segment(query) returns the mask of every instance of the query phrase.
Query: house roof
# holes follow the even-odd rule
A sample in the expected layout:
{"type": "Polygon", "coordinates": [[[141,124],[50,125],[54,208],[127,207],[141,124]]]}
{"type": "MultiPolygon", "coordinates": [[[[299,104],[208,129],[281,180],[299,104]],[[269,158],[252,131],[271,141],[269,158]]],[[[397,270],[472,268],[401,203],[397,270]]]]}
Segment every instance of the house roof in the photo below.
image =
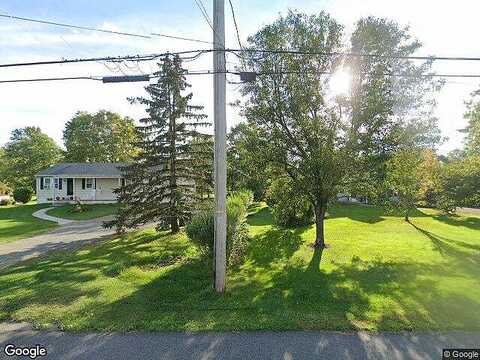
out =
{"type": "Polygon", "coordinates": [[[121,177],[122,175],[121,167],[126,166],[126,163],[95,163],[61,163],[52,166],[39,172],[36,176],[62,176],[67,177],[67,176],[106,177],[121,177]]]}

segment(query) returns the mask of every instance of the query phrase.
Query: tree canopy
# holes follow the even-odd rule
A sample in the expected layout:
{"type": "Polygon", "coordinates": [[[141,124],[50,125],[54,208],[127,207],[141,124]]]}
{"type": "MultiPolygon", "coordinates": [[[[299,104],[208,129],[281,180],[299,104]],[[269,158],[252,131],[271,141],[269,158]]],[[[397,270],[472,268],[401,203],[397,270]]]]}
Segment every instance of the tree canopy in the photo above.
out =
{"type": "Polygon", "coordinates": [[[371,198],[381,197],[387,189],[386,176],[386,163],[400,147],[413,147],[434,148],[441,140],[437,119],[433,116],[435,92],[440,89],[442,82],[421,75],[431,72],[431,62],[412,61],[401,57],[411,56],[422,46],[420,42],[412,37],[408,27],[402,27],[394,21],[370,16],[358,21],[350,39],[350,52],[354,53],[379,55],[374,57],[350,57],[346,62],[352,77],[351,88],[345,103],[345,111],[351,119],[357,139],[357,154],[363,154],[357,158],[355,175],[350,182],[354,192],[367,189],[371,198]]]}
{"type": "MultiPolygon", "coordinates": [[[[410,76],[409,80],[392,76],[398,72],[422,75],[430,70],[430,63],[416,65],[407,60],[356,58],[344,64],[352,70],[353,76],[351,92],[345,96],[336,96],[331,92],[333,74],[342,66],[344,59],[338,53],[344,49],[342,26],[325,12],[312,16],[290,11],[287,16],[279,18],[249,38],[249,44],[252,48],[266,50],[292,49],[306,52],[329,53],[329,56],[295,54],[283,52],[265,52],[259,56],[254,53],[246,59],[248,67],[259,73],[255,82],[245,84],[242,90],[247,100],[242,108],[249,124],[259,129],[258,135],[265,145],[261,153],[271,165],[290,176],[296,189],[307,196],[315,210],[317,236],[315,246],[324,247],[323,222],[327,205],[350,178],[358,188],[366,183],[375,184],[378,180],[375,175],[382,172],[381,181],[385,184],[386,162],[399,147],[411,143],[430,144],[438,140],[438,131],[435,118],[431,117],[432,100],[427,96],[432,87],[422,76],[410,76]]],[[[416,41],[411,42],[407,29],[403,29],[393,22],[375,18],[367,18],[359,21],[351,39],[352,51],[374,53],[381,55],[409,55],[420,46],[416,41]]]]}
{"type": "Polygon", "coordinates": [[[10,141],[4,146],[2,159],[2,181],[14,189],[18,187],[25,187],[34,188],[35,180],[35,174],[51,165],[60,162],[63,156],[63,152],[59,146],[48,136],[41,132],[40,128],[36,127],[27,127],[23,128],[12,130],[10,141]]]}
{"type": "Polygon", "coordinates": [[[136,152],[135,145],[138,139],[135,128],[134,121],[127,117],[123,117],[119,114],[104,110],[101,110],[93,114],[82,111],[77,112],[73,118],[66,123],[63,135],[64,144],[66,149],[66,160],[72,162],[126,162],[131,161],[136,152]]]}

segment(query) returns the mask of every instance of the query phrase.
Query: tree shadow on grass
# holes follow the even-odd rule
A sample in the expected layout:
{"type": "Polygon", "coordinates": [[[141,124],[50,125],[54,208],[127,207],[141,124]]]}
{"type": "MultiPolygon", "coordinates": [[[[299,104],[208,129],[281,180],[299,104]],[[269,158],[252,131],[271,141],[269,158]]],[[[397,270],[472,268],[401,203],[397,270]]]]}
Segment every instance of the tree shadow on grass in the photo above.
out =
{"type": "MultiPolygon", "coordinates": [[[[453,226],[459,226],[466,227],[473,230],[480,230],[480,218],[476,217],[470,217],[455,215],[438,215],[433,217],[434,219],[453,226]]],[[[478,236],[480,240],[480,232],[478,236]]]]}
{"type": "Polygon", "coordinates": [[[470,263],[474,265],[478,266],[480,259],[480,244],[476,245],[438,235],[426,230],[421,228],[412,222],[408,223],[418,231],[431,240],[432,244],[436,250],[444,256],[454,257],[457,261],[461,261],[467,264],[470,263]],[[473,249],[474,253],[471,253],[473,249]]]}
{"type": "Polygon", "coordinates": [[[0,294],[12,293],[13,304],[5,306],[7,297],[0,297],[0,312],[11,315],[29,305],[42,304],[70,304],[82,298],[90,299],[82,308],[72,308],[71,312],[59,314],[58,318],[69,324],[74,319],[74,328],[100,330],[190,330],[194,329],[235,330],[274,329],[349,330],[362,328],[380,330],[423,329],[463,329],[480,330],[480,301],[466,296],[464,288],[441,289],[436,279],[440,277],[462,276],[478,279],[478,266],[462,264],[465,252],[450,251],[450,256],[456,260],[437,264],[417,262],[396,263],[377,260],[365,261],[358,257],[346,262],[325,263],[325,255],[329,250],[315,249],[307,262],[300,259],[288,260],[302,243],[301,232],[275,229],[270,233],[261,234],[251,248],[245,265],[230,271],[227,283],[227,292],[222,295],[216,294],[212,286],[212,264],[195,257],[149,270],[139,268],[146,254],[152,255],[148,261],[154,262],[165,253],[184,255],[187,245],[164,235],[143,233],[136,237],[116,239],[96,248],[87,248],[69,255],[42,260],[34,266],[18,267],[8,270],[20,277],[8,279],[0,272],[0,294]],[[95,278],[105,275],[105,268],[120,260],[127,264],[119,279],[112,279],[119,287],[133,289],[114,300],[98,293],[105,291],[103,282],[96,285],[95,278]],[[144,282],[136,282],[139,271],[149,279],[144,282]],[[60,298],[63,290],[66,298],[60,298]]]}
{"type": "Polygon", "coordinates": [[[167,234],[150,233],[146,232],[135,236],[129,234],[103,243],[99,246],[88,245],[76,250],[59,251],[40,258],[29,260],[0,271],[0,316],[9,318],[30,306],[34,309],[41,305],[48,305],[52,309],[56,306],[68,306],[80,299],[95,299],[104,291],[103,284],[94,282],[99,278],[107,276],[112,277],[111,266],[121,265],[115,275],[130,267],[139,266],[146,264],[161,265],[163,261],[171,259],[172,254],[182,255],[188,247],[188,243],[182,242],[174,243],[163,241],[167,234]],[[151,242],[158,242],[152,250],[151,242]]]}
{"type": "MultiPolygon", "coordinates": [[[[255,271],[248,273],[251,263],[246,270],[241,267],[230,274],[227,294],[217,295],[213,290],[210,265],[197,258],[174,265],[147,284],[140,287],[130,295],[111,303],[98,304],[90,310],[94,315],[82,323],[83,327],[95,329],[111,328],[126,330],[184,330],[188,329],[235,330],[272,329],[340,330],[365,329],[388,330],[423,329],[480,329],[480,302],[468,297],[458,289],[446,292],[439,287],[435,278],[451,276],[461,270],[462,275],[471,277],[478,276],[478,269],[470,266],[458,267],[457,263],[433,264],[417,262],[394,263],[377,260],[365,261],[357,257],[347,263],[335,263],[334,267],[323,264],[323,258],[328,249],[315,249],[308,263],[284,261],[285,266],[274,267],[264,258],[255,263],[255,271]]],[[[283,255],[288,254],[290,250],[284,249],[283,255]]],[[[451,256],[460,257],[457,252],[451,256]]]]}

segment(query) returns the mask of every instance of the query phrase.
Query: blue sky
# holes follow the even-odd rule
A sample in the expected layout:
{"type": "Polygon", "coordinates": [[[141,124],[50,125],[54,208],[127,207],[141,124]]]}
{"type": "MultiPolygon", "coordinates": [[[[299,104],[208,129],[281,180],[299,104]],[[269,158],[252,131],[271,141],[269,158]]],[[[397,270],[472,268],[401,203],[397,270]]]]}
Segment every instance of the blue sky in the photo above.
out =
{"type": "MultiPolygon", "coordinates": [[[[233,0],[242,40],[292,7],[310,14],[324,9],[346,26],[346,37],[359,17],[370,15],[386,17],[411,27],[412,33],[424,43],[420,55],[480,56],[480,44],[477,40],[477,17],[480,7],[477,1],[459,0],[454,3],[445,1],[339,0],[320,1],[306,0],[273,0],[269,1],[233,0]]],[[[141,33],[157,32],[206,40],[211,40],[211,31],[193,0],[147,0],[127,1],[45,0],[41,1],[27,0],[19,1],[5,0],[0,3],[0,13],[128,32],[141,33]]],[[[137,118],[143,115],[142,109],[127,102],[125,97],[143,94],[143,84],[105,84],[89,81],[70,81],[68,82],[0,85],[1,106],[0,111],[0,145],[8,141],[10,131],[14,128],[29,125],[39,126],[60,144],[64,124],[78,110],[94,111],[104,108],[137,118]]],[[[203,48],[208,45],[161,38],[153,39],[141,39],[102,34],[10,20],[0,18],[0,63],[21,61],[148,53],[203,48]]],[[[438,103],[437,114],[443,134],[451,139],[439,149],[444,153],[461,145],[462,137],[456,130],[466,126],[462,116],[465,109],[463,102],[468,99],[469,93],[478,87],[480,80],[459,79],[449,81],[437,98],[438,103]]],[[[114,67],[93,62],[89,64],[7,69],[0,69],[0,79],[55,76],[104,75],[126,73],[151,72],[153,64],[140,63],[140,68],[114,67]]],[[[212,107],[212,80],[209,76],[190,78],[196,102],[205,106],[205,111],[211,115],[212,107]]],[[[434,64],[436,71],[444,73],[480,73],[478,63],[442,63],[434,64]]],[[[236,47],[233,24],[228,6],[226,9],[227,46],[236,47]]],[[[208,55],[190,65],[190,69],[211,69],[211,59],[208,55]]],[[[242,119],[232,109],[228,109],[228,125],[232,126],[242,119]]],[[[229,85],[227,97],[231,102],[238,97],[235,86],[229,85]]],[[[203,0],[210,14],[213,0],[203,0]]]]}

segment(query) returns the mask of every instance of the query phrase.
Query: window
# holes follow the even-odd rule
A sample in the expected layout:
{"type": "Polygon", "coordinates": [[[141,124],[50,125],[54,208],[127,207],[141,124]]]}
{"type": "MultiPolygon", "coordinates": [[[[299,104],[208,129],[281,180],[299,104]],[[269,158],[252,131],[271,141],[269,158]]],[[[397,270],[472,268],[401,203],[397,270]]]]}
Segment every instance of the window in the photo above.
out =
{"type": "Polygon", "coordinates": [[[86,181],[86,187],[87,189],[91,189],[95,187],[93,186],[94,184],[93,178],[87,178],[86,181]]]}
{"type": "Polygon", "coordinates": [[[54,180],[54,185],[55,189],[58,189],[59,187],[59,180],[60,179],[56,178],[54,180]]]}
{"type": "Polygon", "coordinates": [[[82,178],[82,189],[96,189],[96,179],[94,178],[82,178]]]}
{"type": "Polygon", "coordinates": [[[44,178],[44,189],[46,190],[50,190],[51,180],[50,178],[44,178]]]}

